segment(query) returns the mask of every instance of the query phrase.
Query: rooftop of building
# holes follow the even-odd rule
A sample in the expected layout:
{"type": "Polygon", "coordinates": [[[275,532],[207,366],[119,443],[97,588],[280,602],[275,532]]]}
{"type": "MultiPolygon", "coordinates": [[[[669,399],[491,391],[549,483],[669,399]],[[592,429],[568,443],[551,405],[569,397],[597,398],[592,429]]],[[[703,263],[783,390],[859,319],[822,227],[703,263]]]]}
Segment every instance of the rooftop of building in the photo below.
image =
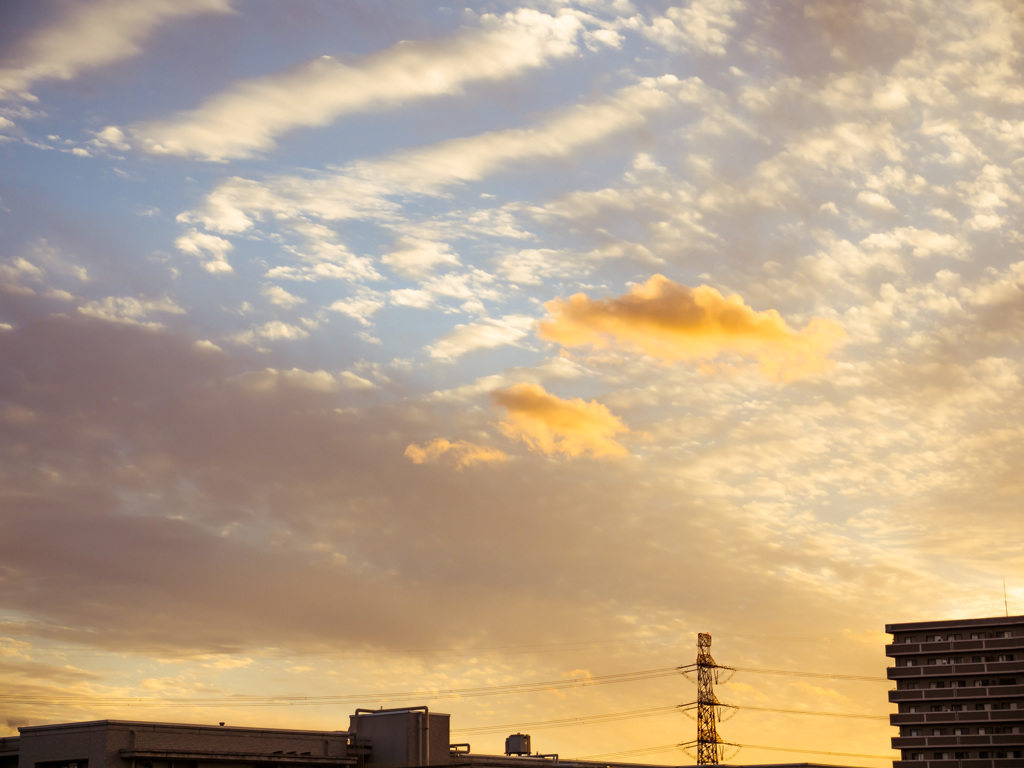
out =
{"type": "Polygon", "coordinates": [[[1024,624],[1024,616],[999,616],[1001,617],[939,620],[885,624],[885,631],[891,634],[899,632],[914,631],[926,631],[930,629],[981,628],[1024,624]]]}

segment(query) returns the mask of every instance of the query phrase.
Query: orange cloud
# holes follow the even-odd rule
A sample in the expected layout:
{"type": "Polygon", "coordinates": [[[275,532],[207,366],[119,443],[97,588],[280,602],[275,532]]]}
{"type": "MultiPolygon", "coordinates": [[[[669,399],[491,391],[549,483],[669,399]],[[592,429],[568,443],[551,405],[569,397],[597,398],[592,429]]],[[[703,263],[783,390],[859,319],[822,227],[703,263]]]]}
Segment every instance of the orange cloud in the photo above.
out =
{"type": "Polygon", "coordinates": [[[406,447],[404,454],[415,464],[432,463],[443,458],[454,465],[459,470],[472,464],[494,462],[507,460],[507,455],[501,450],[478,445],[462,440],[451,442],[443,438],[436,438],[420,446],[412,443],[406,447]]]}
{"type": "Polygon", "coordinates": [[[838,322],[814,317],[802,331],[792,330],[776,310],[754,311],[736,293],[727,297],[710,286],[688,287],[657,274],[622,297],[594,300],[582,293],[544,303],[550,317],[539,324],[540,337],[569,347],[587,345],[603,347],[611,340],[663,360],[711,360],[723,354],[733,353],[758,361],[760,373],[771,380],[788,382],[821,372],[832,366],[827,354],[846,336],[838,322]]]}
{"type": "Polygon", "coordinates": [[[521,383],[491,393],[492,401],[508,410],[507,419],[499,424],[504,433],[511,438],[523,440],[533,450],[551,455],[558,454],[573,457],[589,453],[595,457],[627,455],[628,451],[612,438],[618,433],[629,431],[619,418],[613,415],[606,406],[595,401],[585,401],[579,398],[568,400],[550,394],[541,385],[521,383]]]}

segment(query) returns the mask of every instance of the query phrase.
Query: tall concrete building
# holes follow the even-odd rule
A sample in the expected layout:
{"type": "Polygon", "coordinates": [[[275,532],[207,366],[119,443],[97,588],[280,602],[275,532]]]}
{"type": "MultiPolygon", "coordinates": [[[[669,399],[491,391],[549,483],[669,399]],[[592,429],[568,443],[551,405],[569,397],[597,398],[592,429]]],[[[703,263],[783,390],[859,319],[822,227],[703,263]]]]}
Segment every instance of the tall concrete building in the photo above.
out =
{"type": "Polygon", "coordinates": [[[894,762],[894,768],[1024,768],[1024,616],[887,624],[886,631],[893,635],[893,642],[885,647],[895,666],[888,668],[888,677],[896,682],[896,688],[890,691],[889,699],[898,705],[898,712],[889,716],[891,724],[899,728],[899,736],[892,739],[893,748],[901,751],[901,759],[894,762]]]}

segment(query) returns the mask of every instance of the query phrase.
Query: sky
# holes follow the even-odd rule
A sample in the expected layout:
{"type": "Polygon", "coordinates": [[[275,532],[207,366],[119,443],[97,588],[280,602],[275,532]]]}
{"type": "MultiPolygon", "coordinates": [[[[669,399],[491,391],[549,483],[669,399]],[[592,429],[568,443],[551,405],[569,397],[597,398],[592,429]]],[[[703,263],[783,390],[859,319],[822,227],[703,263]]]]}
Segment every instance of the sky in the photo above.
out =
{"type": "Polygon", "coordinates": [[[1023,222],[1024,9],[1013,0],[649,0],[498,0],[461,5],[334,0],[42,0],[0,8],[0,736],[26,724],[114,718],[343,730],[354,708],[424,704],[452,715],[453,739],[499,754],[507,733],[532,732],[534,749],[567,757],[620,753],[666,765],[693,762],[676,744],[695,739],[696,723],[671,707],[695,700],[694,683],[671,668],[694,662],[697,632],[711,632],[716,661],[741,669],[716,692],[731,708],[718,729],[740,763],[825,761],[877,767],[891,761],[885,623],[1024,613],[1023,222]]]}

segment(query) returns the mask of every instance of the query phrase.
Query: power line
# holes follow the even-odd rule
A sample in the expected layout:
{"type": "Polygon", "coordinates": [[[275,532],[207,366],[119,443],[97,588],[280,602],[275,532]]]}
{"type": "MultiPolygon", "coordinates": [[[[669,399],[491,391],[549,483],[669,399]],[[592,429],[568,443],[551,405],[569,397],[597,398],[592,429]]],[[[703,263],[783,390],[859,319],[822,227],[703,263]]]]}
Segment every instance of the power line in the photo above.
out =
{"type": "MultiPolygon", "coordinates": [[[[685,712],[696,707],[695,701],[687,704],[591,715],[557,719],[521,722],[453,729],[453,733],[478,735],[518,728],[546,729],[596,724],[663,715],[674,712],[685,712]]],[[[842,718],[877,720],[888,720],[888,715],[877,715],[810,710],[762,707],[750,705],[720,703],[720,705],[734,709],[789,714],[842,718]]]]}
{"type": "Polygon", "coordinates": [[[586,760],[601,758],[633,756],[652,754],[679,749],[681,745],[675,744],[666,745],[614,752],[602,753],[580,756],[573,759],[586,760]]]}
{"type": "Polygon", "coordinates": [[[32,695],[0,694],[0,702],[47,703],[142,706],[188,706],[203,705],[238,706],[325,705],[357,701],[369,701],[388,702],[405,699],[424,699],[469,698],[483,696],[538,692],[645,680],[677,675],[681,667],[665,667],[653,669],[598,676],[581,677],[548,681],[455,689],[445,689],[318,696],[265,696],[241,695],[201,697],[111,697],[76,695],[32,695]]]}
{"type": "Polygon", "coordinates": [[[760,707],[748,705],[738,705],[722,704],[722,706],[731,707],[742,709],[767,712],[831,717],[860,719],[883,720],[889,720],[889,715],[874,715],[850,713],[838,713],[834,712],[791,709],[760,707]]]}
{"type": "Polygon", "coordinates": [[[889,678],[874,676],[838,674],[834,673],[812,672],[796,670],[785,670],[751,667],[729,667],[721,666],[722,669],[731,669],[740,672],[800,677],[823,678],[854,681],[883,682],[890,683],[889,678]]]}
{"type": "Polygon", "coordinates": [[[452,729],[454,733],[472,734],[477,735],[492,732],[499,732],[515,728],[524,728],[543,729],[594,724],[656,716],[676,712],[680,706],[672,705],[660,707],[628,711],[558,719],[464,728],[452,729]]]}
{"type": "Polygon", "coordinates": [[[732,746],[741,747],[751,749],[758,749],[791,753],[814,754],[835,756],[854,757],[889,760],[893,759],[892,755],[873,755],[858,753],[851,753],[787,748],[758,745],[751,745],[732,743],[728,743],[732,746]]]}

